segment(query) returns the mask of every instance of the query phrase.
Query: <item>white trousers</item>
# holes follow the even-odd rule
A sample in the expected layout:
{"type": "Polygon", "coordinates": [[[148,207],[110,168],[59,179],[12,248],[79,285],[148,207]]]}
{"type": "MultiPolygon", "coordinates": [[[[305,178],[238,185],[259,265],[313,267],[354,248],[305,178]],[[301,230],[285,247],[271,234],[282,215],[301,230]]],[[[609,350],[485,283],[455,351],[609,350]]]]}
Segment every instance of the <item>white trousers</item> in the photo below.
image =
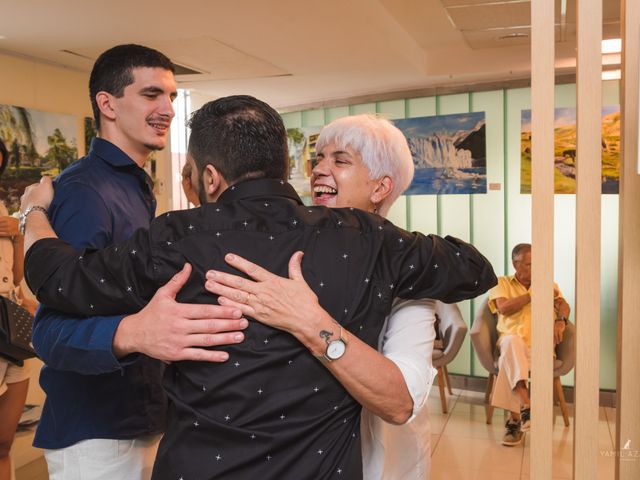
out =
{"type": "Polygon", "coordinates": [[[81,441],[71,446],[60,449],[50,450],[45,450],[45,456],[48,468],[50,480],[146,480],[150,479],[158,445],[161,435],[156,435],[127,440],[99,439],[93,439],[81,441]]]}
{"type": "Polygon", "coordinates": [[[519,413],[521,405],[521,401],[519,396],[515,391],[516,384],[520,381],[528,382],[530,363],[530,348],[519,335],[502,335],[498,341],[498,346],[500,353],[498,364],[498,373],[493,390],[491,404],[495,407],[500,408],[519,413]]]}

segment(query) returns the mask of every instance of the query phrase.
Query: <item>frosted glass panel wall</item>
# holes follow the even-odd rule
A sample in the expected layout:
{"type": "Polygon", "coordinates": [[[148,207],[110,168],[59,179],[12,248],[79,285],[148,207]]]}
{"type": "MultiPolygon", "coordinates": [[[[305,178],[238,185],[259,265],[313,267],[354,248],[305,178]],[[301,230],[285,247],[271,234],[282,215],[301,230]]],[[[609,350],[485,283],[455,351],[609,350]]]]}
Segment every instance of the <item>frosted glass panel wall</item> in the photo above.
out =
{"type": "MultiPolygon", "coordinates": [[[[487,193],[466,195],[417,195],[400,197],[390,212],[389,219],[399,226],[427,234],[453,235],[473,243],[492,263],[498,275],[513,274],[510,256],[511,248],[519,242],[531,242],[531,195],[520,193],[520,146],[521,110],[530,108],[530,88],[514,89],[358,104],[282,114],[287,128],[320,126],[348,114],[378,113],[390,119],[396,119],[479,111],[485,112],[486,125],[487,177],[487,193]]],[[[602,195],[602,251],[601,388],[615,389],[617,292],[618,195],[602,195]]],[[[564,194],[555,196],[555,250],[554,277],[570,305],[574,306],[575,256],[575,195],[564,194]]],[[[450,372],[463,375],[486,376],[486,372],[477,361],[467,337],[461,351],[449,368],[450,372]]],[[[561,107],[575,107],[575,85],[558,85],[556,89],[556,106],[561,107]]],[[[619,86],[617,81],[603,84],[603,105],[618,104],[619,86]]],[[[483,298],[468,302],[460,302],[459,306],[469,327],[483,298]]],[[[563,383],[573,385],[573,375],[563,376],[563,383]]]]}

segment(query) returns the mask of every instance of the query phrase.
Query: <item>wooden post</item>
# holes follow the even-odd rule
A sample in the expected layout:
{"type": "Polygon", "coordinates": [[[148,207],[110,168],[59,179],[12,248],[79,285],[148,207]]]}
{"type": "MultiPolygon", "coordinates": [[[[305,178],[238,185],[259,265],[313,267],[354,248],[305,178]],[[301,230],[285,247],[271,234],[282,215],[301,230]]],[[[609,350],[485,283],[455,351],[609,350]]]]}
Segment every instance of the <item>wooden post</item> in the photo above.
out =
{"type": "Polygon", "coordinates": [[[640,295],[637,290],[640,283],[640,177],[638,170],[639,89],[640,23],[640,2],[636,0],[622,0],[621,7],[622,33],[622,69],[621,108],[622,116],[621,133],[622,141],[621,150],[619,238],[618,333],[616,447],[618,455],[616,462],[616,480],[636,480],[640,478],[640,442],[640,382],[637,377],[640,366],[640,295]]]}
{"type": "Polygon", "coordinates": [[[574,442],[574,480],[596,480],[598,473],[599,367],[600,337],[601,182],[602,154],[601,138],[602,84],[601,78],[602,0],[577,0],[577,133],[576,196],[576,350],[574,442]]]}
{"type": "Polygon", "coordinates": [[[553,321],[553,264],[554,198],[554,22],[554,0],[531,0],[532,35],[532,254],[532,331],[531,406],[532,415],[530,476],[534,480],[549,480],[552,476],[552,451],[553,385],[553,353],[552,349],[553,321]]]}

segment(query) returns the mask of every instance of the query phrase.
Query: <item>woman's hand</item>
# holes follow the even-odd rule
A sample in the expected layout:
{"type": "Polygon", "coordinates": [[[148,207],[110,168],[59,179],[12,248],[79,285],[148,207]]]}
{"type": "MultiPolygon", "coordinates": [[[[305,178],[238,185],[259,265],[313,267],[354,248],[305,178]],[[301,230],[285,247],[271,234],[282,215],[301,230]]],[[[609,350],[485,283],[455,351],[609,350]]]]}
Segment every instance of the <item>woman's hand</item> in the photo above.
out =
{"type": "Polygon", "coordinates": [[[35,315],[38,305],[38,301],[23,297],[21,306],[28,311],[31,315],[35,315]]]}
{"type": "Polygon", "coordinates": [[[224,259],[228,264],[249,276],[252,280],[219,271],[211,270],[207,272],[205,287],[209,292],[219,295],[219,301],[221,305],[236,307],[242,311],[243,315],[252,317],[264,324],[289,332],[297,336],[315,323],[313,319],[327,313],[321,309],[316,295],[304,280],[301,269],[303,253],[299,251],[293,254],[289,262],[289,278],[280,277],[237,255],[227,254],[224,259]],[[318,315],[311,314],[314,309],[318,309],[318,315]]]}
{"type": "MultiPolygon", "coordinates": [[[[225,259],[228,264],[249,276],[253,280],[217,271],[207,271],[205,289],[219,296],[219,304],[239,308],[245,316],[250,316],[264,324],[292,333],[314,356],[319,357],[326,352],[327,345],[323,334],[329,332],[339,337],[339,327],[331,316],[319,305],[318,298],[305,281],[301,270],[302,252],[295,252],[289,262],[289,278],[280,277],[245,259],[233,254],[226,255],[225,259]]],[[[413,401],[403,376],[398,366],[355,336],[350,334],[345,354],[339,360],[322,363],[359,403],[386,421],[395,424],[401,424],[407,421],[413,409],[413,401]]]]}
{"type": "Polygon", "coordinates": [[[14,237],[18,236],[19,232],[18,225],[18,219],[10,216],[0,216],[0,237],[14,237]]]}

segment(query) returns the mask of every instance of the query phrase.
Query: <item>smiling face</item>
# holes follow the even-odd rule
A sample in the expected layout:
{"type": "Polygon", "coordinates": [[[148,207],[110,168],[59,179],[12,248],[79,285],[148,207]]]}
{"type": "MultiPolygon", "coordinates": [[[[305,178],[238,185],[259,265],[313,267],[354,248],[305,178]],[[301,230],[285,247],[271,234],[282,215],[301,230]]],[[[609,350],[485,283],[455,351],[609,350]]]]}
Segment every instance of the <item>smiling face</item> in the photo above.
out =
{"type": "Polygon", "coordinates": [[[317,163],[313,170],[311,178],[312,201],[314,205],[323,205],[329,207],[353,207],[372,212],[379,201],[376,194],[380,182],[370,178],[370,173],[363,161],[361,155],[348,146],[340,149],[333,141],[325,145],[323,149],[317,152],[317,163]]]}
{"type": "Polygon", "coordinates": [[[102,109],[105,121],[102,130],[106,139],[114,143],[134,159],[139,164],[142,156],[142,164],[151,151],[163,149],[166,145],[171,121],[175,114],[172,101],[177,97],[175,78],[171,71],[161,68],[138,67],[132,70],[134,82],[125,87],[122,97],[116,97],[105,92],[98,94],[104,96],[106,109],[102,109]]]}

